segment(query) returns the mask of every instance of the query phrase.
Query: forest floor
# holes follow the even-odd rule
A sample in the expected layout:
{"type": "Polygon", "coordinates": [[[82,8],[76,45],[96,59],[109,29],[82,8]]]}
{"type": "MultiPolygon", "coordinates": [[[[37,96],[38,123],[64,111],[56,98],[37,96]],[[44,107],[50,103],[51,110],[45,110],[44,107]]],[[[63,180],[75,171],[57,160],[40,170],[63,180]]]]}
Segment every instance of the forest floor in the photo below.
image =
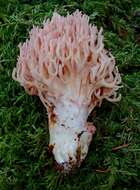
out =
{"type": "Polygon", "coordinates": [[[0,0],[0,190],[101,190],[140,190],[140,1],[136,0],[81,0],[77,1],[71,0],[45,0],[0,0]],[[120,91],[122,95],[121,102],[113,104],[105,101],[100,108],[95,108],[88,120],[93,122],[97,128],[96,134],[93,139],[87,157],[79,169],[70,175],[65,176],[54,169],[52,157],[48,154],[48,141],[49,143],[48,123],[46,111],[38,97],[29,96],[19,84],[12,79],[11,75],[14,67],[17,61],[17,57],[19,53],[18,44],[26,39],[33,25],[39,25],[43,22],[44,18],[51,18],[54,10],[63,15],[74,12],[77,9],[90,16],[90,22],[96,24],[98,28],[103,27],[104,31],[104,39],[105,47],[111,51],[115,58],[122,77],[122,81],[123,87],[120,91]]]}

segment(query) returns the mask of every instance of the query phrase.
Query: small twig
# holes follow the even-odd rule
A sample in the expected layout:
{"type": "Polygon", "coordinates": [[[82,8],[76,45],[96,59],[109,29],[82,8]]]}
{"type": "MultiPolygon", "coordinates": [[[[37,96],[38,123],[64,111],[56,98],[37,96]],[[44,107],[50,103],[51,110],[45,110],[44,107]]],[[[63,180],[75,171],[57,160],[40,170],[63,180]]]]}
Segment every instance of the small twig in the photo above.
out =
{"type": "Polygon", "coordinates": [[[63,8],[67,8],[75,6],[77,4],[72,4],[68,5],[64,5],[63,8]]]}
{"type": "Polygon", "coordinates": [[[123,145],[112,148],[112,151],[117,151],[118,150],[129,146],[129,144],[123,144],[123,145]]]}
{"type": "Polygon", "coordinates": [[[96,169],[95,171],[99,173],[106,173],[110,172],[110,169],[108,168],[106,169],[96,169]]]}

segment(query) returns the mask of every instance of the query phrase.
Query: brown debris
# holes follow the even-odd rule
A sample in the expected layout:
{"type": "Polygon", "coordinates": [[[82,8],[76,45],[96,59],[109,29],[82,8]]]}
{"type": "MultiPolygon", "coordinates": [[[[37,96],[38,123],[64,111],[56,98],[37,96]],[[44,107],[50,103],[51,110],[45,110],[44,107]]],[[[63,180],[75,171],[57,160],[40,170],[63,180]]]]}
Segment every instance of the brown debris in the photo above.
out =
{"type": "Polygon", "coordinates": [[[125,148],[129,146],[129,144],[123,144],[123,145],[112,148],[112,151],[116,151],[120,149],[125,148]]]}

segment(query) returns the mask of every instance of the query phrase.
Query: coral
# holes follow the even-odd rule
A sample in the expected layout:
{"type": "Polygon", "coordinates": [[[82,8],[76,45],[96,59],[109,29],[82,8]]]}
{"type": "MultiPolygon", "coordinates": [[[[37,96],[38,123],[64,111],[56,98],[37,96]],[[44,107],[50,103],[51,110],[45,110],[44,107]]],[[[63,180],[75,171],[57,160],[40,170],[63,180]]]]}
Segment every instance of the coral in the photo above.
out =
{"type": "Polygon", "coordinates": [[[88,116],[95,106],[100,106],[104,98],[105,99],[111,102],[116,102],[120,100],[121,96],[117,95],[117,91],[120,87],[121,79],[118,69],[115,65],[115,60],[112,54],[104,48],[102,28],[98,31],[97,27],[89,23],[89,17],[77,11],[70,15],[64,17],[54,12],[52,19],[45,21],[42,28],[35,27],[31,30],[29,39],[27,39],[25,43],[19,45],[20,51],[16,68],[13,71],[13,78],[21,84],[30,95],[35,95],[39,96],[42,102],[47,109],[49,117],[50,143],[55,159],[59,165],[63,166],[63,170],[70,170],[75,167],[80,165],[82,161],[85,157],[88,151],[88,147],[96,128],[87,122],[87,118],[88,116]]]}

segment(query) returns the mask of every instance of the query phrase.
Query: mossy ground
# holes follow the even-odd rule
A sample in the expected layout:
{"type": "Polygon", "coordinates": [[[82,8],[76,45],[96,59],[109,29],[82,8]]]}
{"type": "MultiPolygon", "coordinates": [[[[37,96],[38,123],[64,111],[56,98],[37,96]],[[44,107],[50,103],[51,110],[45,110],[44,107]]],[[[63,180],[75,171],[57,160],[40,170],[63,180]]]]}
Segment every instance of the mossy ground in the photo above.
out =
{"type": "Polygon", "coordinates": [[[128,190],[140,190],[140,33],[140,0],[81,0],[77,1],[71,0],[12,0],[0,0],[0,190],[73,190],[128,190]],[[12,80],[11,75],[13,68],[16,64],[17,58],[19,51],[17,47],[20,41],[24,41],[33,25],[40,25],[45,18],[51,17],[54,10],[58,11],[61,15],[66,15],[67,12],[72,13],[76,8],[90,16],[90,22],[94,23],[99,27],[104,27],[105,47],[111,50],[116,59],[117,64],[121,73],[124,87],[121,89],[122,99],[119,103],[114,104],[106,102],[103,103],[101,108],[95,109],[88,119],[93,122],[97,128],[97,132],[93,139],[88,155],[81,167],[74,173],[68,176],[64,176],[56,172],[53,166],[53,161],[48,152],[47,148],[49,136],[47,126],[47,115],[45,110],[38,97],[32,97],[26,94],[23,88],[16,82],[12,80]],[[122,148],[112,152],[112,148],[125,144],[127,146],[122,148]]]}

